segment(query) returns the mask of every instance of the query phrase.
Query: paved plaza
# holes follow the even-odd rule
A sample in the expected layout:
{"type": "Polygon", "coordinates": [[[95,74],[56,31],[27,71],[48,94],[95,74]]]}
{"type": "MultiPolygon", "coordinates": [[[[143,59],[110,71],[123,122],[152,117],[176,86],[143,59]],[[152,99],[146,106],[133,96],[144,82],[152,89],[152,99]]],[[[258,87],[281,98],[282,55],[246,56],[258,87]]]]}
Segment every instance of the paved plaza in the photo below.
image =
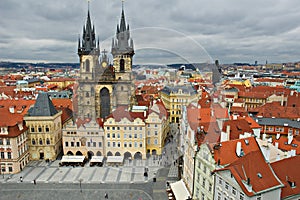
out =
{"type": "MultiPolygon", "coordinates": [[[[10,175],[0,175],[1,191],[1,199],[51,199],[104,199],[104,193],[109,194],[109,199],[124,199],[149,200],[153,199],[158,200],[162,200],[167,199],[165,188],[166,181],[175,180],[178,176],[176,158],[177,160],[177,153],[176,151],[177,141],[170,138],[165,145],[162,156],[151,156],[145,160],[125,160],[123,166],[107,166],[105,162],[103,167],[96,166],[90,167],[88,162],[84,167],[75,167],[67,166],[59,167],[60,159],[49,163],[42,161],[30,161],[21,173],[10,175]],[[144,177],[145,168],[147,168],[148,176],[144,177]],[[154,183],[154,177],[156,180],[154,183]]],[[[177,132],[175,126],[170,130],[173,134],[177,132]]]]}

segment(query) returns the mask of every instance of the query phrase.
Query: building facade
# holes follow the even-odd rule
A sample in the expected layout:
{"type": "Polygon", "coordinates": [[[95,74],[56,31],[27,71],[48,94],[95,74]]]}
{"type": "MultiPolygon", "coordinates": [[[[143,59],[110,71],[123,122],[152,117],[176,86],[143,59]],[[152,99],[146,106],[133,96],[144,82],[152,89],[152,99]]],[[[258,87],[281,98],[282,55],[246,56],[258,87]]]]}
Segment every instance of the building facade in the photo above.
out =
{"type": "Polygon", "coordinates": [[[86,24],[83,29],[83,36],[81,41],[79,38],[78,47],[78,53],[80,60],[80,77],[78,81],[79,86],[77,91],[78,95],[78,111],[77,116],[83,119],[86,118],[90,118],[94,119],[107,117],[111,112],[114,109],[119,106],[129,105],[134,102],[134,86],[132,82],[132,59],[134,54],[133,41],[130,36],[129,25],[126,25],[124,10],[122,9],[120,24],[117,27],[116,37],[112,41],[112,47],[111,52],[113,56],[113,65],[110,64],[105,50],[102,53],[101,59],[99,59],[100,51],[99,41],[96,41],[95,30],[91,22],[89,10],[88,13],[86,24]]]}
{"type": "Polygon", "coordinates": [[[62,111],[57,111],[54,106],[47,93],[40,92],[33,107],[29,109],[27,114],[24,119],[28,128],[28,144],[29,148],[30,160],[37,160],[44,159],[55,160],[59,154],[62,150],[62,121],[61,117],[62,115],[62,111]]]}

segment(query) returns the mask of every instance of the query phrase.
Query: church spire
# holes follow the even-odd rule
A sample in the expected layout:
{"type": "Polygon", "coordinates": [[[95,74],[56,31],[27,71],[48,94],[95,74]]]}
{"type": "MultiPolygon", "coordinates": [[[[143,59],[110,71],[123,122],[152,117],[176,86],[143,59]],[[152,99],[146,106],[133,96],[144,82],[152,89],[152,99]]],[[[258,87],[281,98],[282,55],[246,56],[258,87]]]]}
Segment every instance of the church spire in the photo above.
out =
{"type": "Polygon", "coordinates": [[[113,55],[120,54],[129,54],[133,55],[134,53],[133,45],[133,41],[131,41],[130,35],[129,24],[126,25],[126,22],[124,8],[124,0],[122,0],[122,8],[121,15],[120,24],[117,25],[116,36],[116,40],[114,41],[113,39],[112,49],[112,53],[113,55]]]}
{"type": "Polygon", "coordinates": [[[83,47],[78,48],[78,54],[89,54],[93,52],[97,54],[99,54],[99,46],[97,47],[96,37],[95,34],[95,30],[94,25],[92,25],[90,14],[89,1],[88,4],[88,9],[87,18],[85,26],[83,26],[82,46],[83,47]]]}

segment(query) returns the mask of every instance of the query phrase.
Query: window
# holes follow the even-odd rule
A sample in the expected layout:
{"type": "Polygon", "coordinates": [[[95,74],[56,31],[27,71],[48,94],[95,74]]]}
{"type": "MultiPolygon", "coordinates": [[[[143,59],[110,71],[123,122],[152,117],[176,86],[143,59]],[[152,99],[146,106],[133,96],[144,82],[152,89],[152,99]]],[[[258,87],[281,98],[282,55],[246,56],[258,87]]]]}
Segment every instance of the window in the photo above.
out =
{"type": "Polygon", "coordinates": [[[147,144],[150,144],[151,140],[150,142],[150,138],[147,139],[147,144]]]}
{"type": "Polygon", "coordinates": [[[118,138],[120,138],[120,134],[118,132],[117,137],[118,138]]]}
{"type": "Polygon", "coordinates": [[[134,147],[137,148],[138,147],[137,142],[134,142],[134,147]]]}
{"type": "Polygon", "coordinates": [[[71,147],[74,147],[74,142],[71,142],[71,147]]]}
{"type": "Polygon", "coordinates": [[[225,189],[228,190],[229,188],[229,186],[228,182],[225,182],[225,189]]]}
{"type": "Polygon", "coordinates": [[[110,142],[107,142],[107,147],[110,147],[110,142]]]}
{"type": "Polygon", "coordinates": [[[240,193],[240,200],[244,200],[244,194],[242,193],[240,193]]]}
{"type": "Polygon", "coordinates": [[[124,140],[127,136],[127,134],[124,134],[124,140]]]}
{"type": "Polygon", "coordinates": [[[134,138],[137,138],[137,134],[134,134],[134,138]]]}
{"type": "Polygon", "coordinates": [[[108,138],[110,138],[110,134],[108,132],[107,137],[108,138]]]}
{"type": "Polygon", "coordinates": [[[4,152],[1,152],[1,159],[4,159],[4,152]]]}
{"type": "Polygon", "coordinates": [[[134,130],[137,130],[137,127],[134,127],[134,130]]]}
{"type": "Polygon", "coordinates": [[[155,146],[156,145],[158,144],[158,140],[156,138],[154,141],[155,146]]]}
{"type": "Polygon", "coordinates": [[[155,133],[156,137],[158,134],[158,132],[156,130],[155,133]]]}
{"type": "Polygon", "coordinates": [[[112,127],[112,130],[115,130],[115,127],[112,127]]]}
{"type": "Polygon", "coordinates": [[[91,145],[91,143],[89,142],[87,142],[87,146],[90,147],[91,145]]]}
{"type": "Polygon", "coordinates": [[[115,146],[116,148],[116,143],[115,142],[112,143],[114,148],[115,146]]]}
{"type": "Polygon", "coordinates": [[[13,170],[13,169],[10,165],[8,168],[9,172],[12,172],[13,170]]]}
{"type": "Polygon", "coordinates": [[[12,158],[11,153],[12,152],[7,152],[7,158],[10,159],[12,158]]]}
{"type": "Polygon", "coordinates": [[[115,133],[113,133],[112,136],[112,138],[115,138],[115,133]]]}
{"type": "Polygon", "coordinates": [[[255,199],[260,200],[262,199],[261,195],[257,195],[257,198],[255,199]]]}
{"type": "Polygon", "coordinates": [[[218,191],[217,198],[219,200],[221,200],[222,194],[219,192],[218,191]]]}
{"type": "Polygon", "coordinates": [[[124,147],[126,148],[127,147],[127,143],[125,141],[124,143],[124,147]]]}
{"type": "Polygon", "coordinates": [[[201,199],[204,200],[205,200],[205,196],[204,193],[201,193],[201,199]]]}
{"type": "Polygon", "coordinates": [[[129,146],[130,147],[132,147],[132,143],[130,141],[129,146]]]}
{"type": "Polygon", "coordinates": [[[140,139],[144,138],[143,137],[143,134],[140,134],[140,139]]]}
{"type": "Polygon", "coordinates": [[[207,179],[203,178],[202,183],[202,187],[205,188],[205,184],[206,180],[207,179]]]}
{"type": "Polygon", "coordinates": [[[129,134],[129,138],[132,138],[132,136],[133,135],[129,134]]]}
{"type": "Polygon", "coordinates": [[[46,126],[45,131],[48,132],[50,131],[48,126],[46,126]]]}
{"type": "Polygon", "coordinates": [[[43,145],[43,142],[41,138],[39,140],[39,144],[42,145],[43,145]]]}
{"type": "Polygon", "coordinates": [[[38,129],[38,132],[42,132],[42,128],[40,126],[38,129]]]}
{"type": "Polygon", "coordinates": [[[10,145],[10,139],[6,139],[6,144],[9,145],[10,145]]]}
{"type": "Polygon", "coordinates": [[[48,145],[50,145],[50,141],[49,138],[47,138],[46,143],[48,145]]]}
{"type": "Polygon", "coordinates": [[[80,142],[76,142],[76,146],[79,147],[80,147],[80,142]]]}
{"type": "Polygon", "coordinates": [[[150,131],[148,131],[148,136],[150,136],[150,131]]]}
{"type": "Polygon", "coordinates": [[[140,127],[140,130],[142,130],[142,127],[140,127]]]}
{"type": "Polygon", "coordinates": [[[205,165],[203,169],[204,174],[206,174],[207,168],[205,165]]]}
{"type": "Polygon", "coordinates": [[[117,147],[120,147],[121,146],[119,141],[117,144],[117,147]]]}
{"type": "Polygon", "coordinates": [[[212,190],[212,185],[213,184],[209,183],[209,189],[208,189],[210,193],[212,190]]]}
{"type": "Polygon", "coordinates": [[[143,143],[141,141],[139,147],[143,147],[143,143]]]}
{"type": "Polygon", "coordinates": [[[35,145],[36,144],[35,139],[32,139],[32,145],[35,145]]]}
{"type": "Polygon", "coordinates": [[[102,142],[98,142],[98,146],[101,147],[102,147],[102,142]]]}
{"type": "Polygon", "coordinates": [[[68,147],[68,142],[65,142],[65,146],[68,147]]]}
{"type": "Polygon", "coordinates": [[[235,195],[236,195],[236,188],[234,186],[232,189],[232,194],[235,195]]]}
{"type": "Polygon", "coordinates": [[[219,178],[219,184],[222,185],[222,178],[219,178]]]}

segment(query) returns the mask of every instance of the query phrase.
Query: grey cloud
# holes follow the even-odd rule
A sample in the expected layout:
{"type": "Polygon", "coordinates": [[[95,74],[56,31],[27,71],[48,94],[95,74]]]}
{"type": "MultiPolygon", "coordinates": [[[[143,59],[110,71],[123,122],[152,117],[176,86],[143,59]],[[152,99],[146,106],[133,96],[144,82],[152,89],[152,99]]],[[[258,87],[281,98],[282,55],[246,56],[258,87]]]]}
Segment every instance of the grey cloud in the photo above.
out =
{"type": "MultiPolygon", "coordinates": [[[[137,52],[134,61],[143,63],[158,62],[169,63],[173,60],[178,62],[178,54],[183,60],[196,61],[219,59],[221,63],[242,61],[249,62],[256,60],[263,63],[267,60],[279,62],[294,61],[300,60],[298,50],[299,49],[300,29],[299,21],[300,15],[300,2],[296,0],[283,1],[279,0],[254,0],[250,1],[230,0],[223,1],[215,0],[191,0],[187,1],[177,0],[166,0],[162,1],[152,0],[143,1],[137,0],[129,0],[125,2],[126,18],[130,25],[137,52]],[[170,31],[147,30],[140,31],[146,27],[159,27],[170,31]],[[157,49],[157,55],[153,49],[157,49]]],[[[26,0],[22,1],[16,0],[0,0],[0,45],[1,49],[0,60],[6,59],[47,60],[65,62],[78,62],[76,51],[78,34],[82,34],[82,27],[85,23],[87,12],[87,3],[83,0],[54,0],[50,1],[42,0],[26,0]]],[[[115,33],[116,26],[120,19],[121,1],[101,0],[93,0],[90,7],[91,17],[102,44],[101,48],[110,50],[111,40],[115,33]]]]}

